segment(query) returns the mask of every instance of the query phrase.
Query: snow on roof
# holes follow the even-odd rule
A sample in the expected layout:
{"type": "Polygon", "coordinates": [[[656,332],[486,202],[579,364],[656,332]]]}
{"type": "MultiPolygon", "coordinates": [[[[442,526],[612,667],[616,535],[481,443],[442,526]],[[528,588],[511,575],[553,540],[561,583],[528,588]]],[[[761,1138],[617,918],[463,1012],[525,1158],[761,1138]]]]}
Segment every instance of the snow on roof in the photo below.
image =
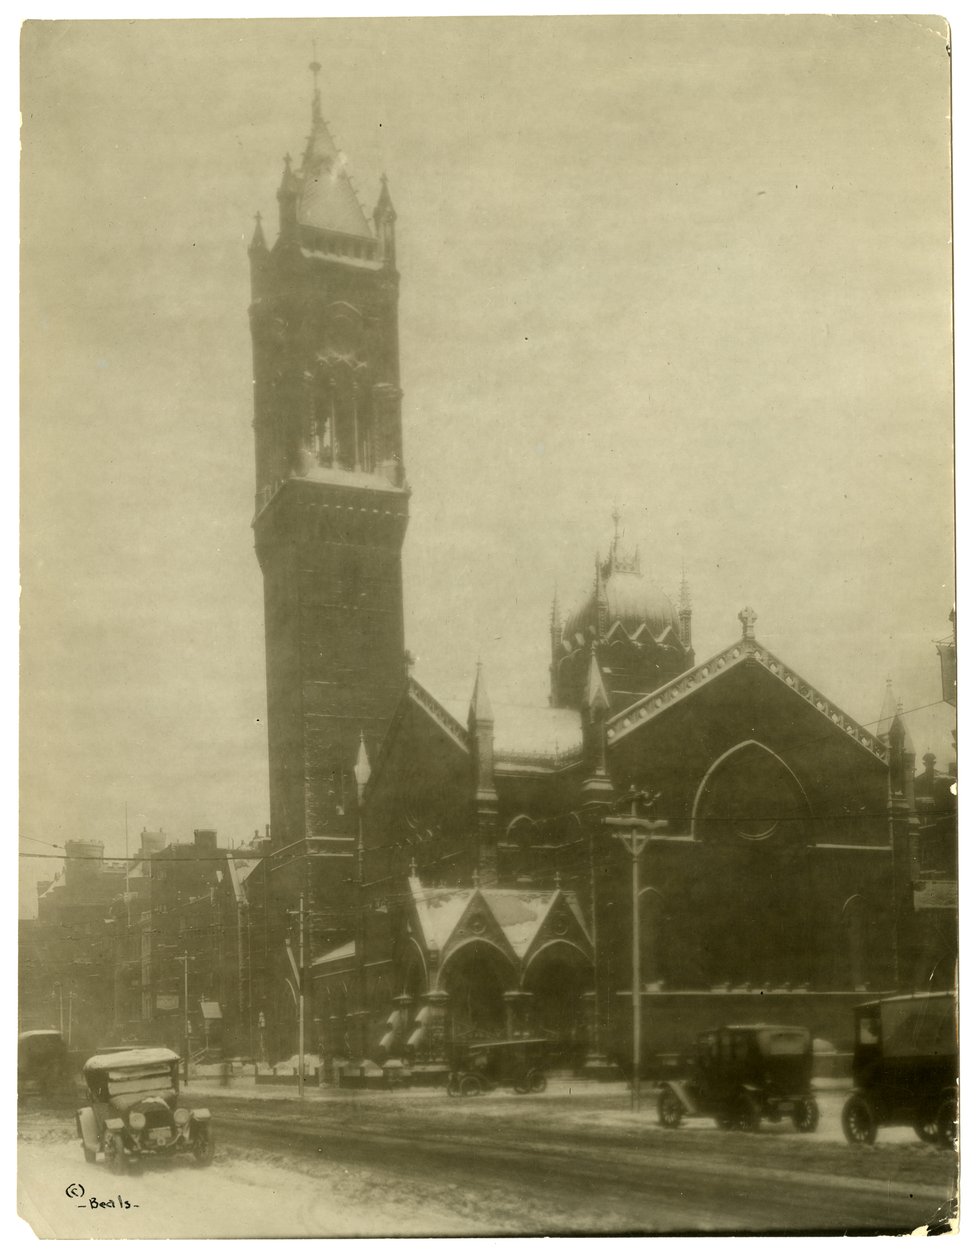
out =
{"type": "Polygon", "coordinates": [[[247,900],[243,886],[244,882],[249,876],[260,864],[260,858],[236,858],[228,855],[228,867],[234,895],[238,902],[243,903],[247,900]]]}
{"type": "Polygon", "coordinates": [[[313,960],[313,965],[316,966],[331,962],[349,959],[355,957],[355,941],[351,940],[318,957],[313,960]]]}
{"type": "Polygon", "coordinates": [[[556,890],[547,893],[516,890],[488,889],[481,890],[495,918],[518,957],[522,959],[533,941],[551,905],[558,894],[556,890]]]}
{"type": "Polygon", "coordinates": [[[556,760],[581,751],[582,743],[581,717],[578,710],[545,706],[505,705],[495,704],[494,741],[495,756],[499,758],[528,756],[552,758],[556,760]]]}
{"type": "Polygon", "coordinates": [[[427,948],[441,951],[473,896],[476,889],[425,888],[416,877],[410,877],[409,883],[427,948]]]}
{"type": "Polygon", "coordinates": [[[179,1061],[179,1055],[168,1048],[159,1047],[157,1048],[136,1048],[109,1053],[95,1055],[84,1064],[84,1071],[97,1070],[108,1070],[119,1068],[152,1067],[162,1064],[171,1064],[179,1061]]]}
{"type": "Polygon", "coordinates": [[[315,259],[319,258],[343,262],[347,266],[376,271],[381,269],[382,263],[379,259],[359,258],[349,254],[327,249],[302,247],[300,251],[303,256],[310,259],[315,259]]]}
{"type": "Polygon", "coordinates": [[[300,479],[309,481],[348,486],[355,488],[376,490],[404,494],[404,490],[392,484],[383,474],[349,470],[337,467],[326,467],[315,463],[300,479]]]}
{"type": "MultiPolygon", "coordinates": [[[[492,698],[494,719],[492,730],[495,760],[511,760],[525,758],[546,759],[555,763],[581,752],[582,744],[581,717],[578,710],[545,706],[502,704],[492,698]]],[[[439,696],[437,701],[446,712],[464,728],[468,729],[469,698],[439,696]]],[[[416,674],[414,678],[434,699],[437,695],[416,674]]]]}

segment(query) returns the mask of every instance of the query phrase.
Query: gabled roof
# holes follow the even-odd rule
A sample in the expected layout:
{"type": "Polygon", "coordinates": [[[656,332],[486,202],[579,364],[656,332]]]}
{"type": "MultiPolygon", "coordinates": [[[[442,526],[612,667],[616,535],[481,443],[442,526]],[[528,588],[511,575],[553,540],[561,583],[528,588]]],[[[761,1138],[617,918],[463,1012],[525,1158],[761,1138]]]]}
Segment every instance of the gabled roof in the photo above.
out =
{"type": "Polygon", "coordinates": [[[439,953],[443,948],[477,892],[475,888],[466,889],[450,888],[426,888],[417,877],[410,877],[409,886],[426,949],[439,953]]]}
{"type": "Polygon", "coordinates": [[[502,933],[518,962],[523,960],[539,935],[544,924],[556,903],[566,906],[588,938],[588,931],[574,895],[560,890],[505,889],[493,887],[464,889],[425,887],[417,877],[410,877],[409,886],[425,946],[431,952],[440,954],[450,942],[458,927],[464,925],[470,910],[486,908],[493,920],[492,928],[502,933]]]}
{"type": "Polygon", "coordinates": [[[755,640],[743,638],[705,662],[684,672],[659,689],[618,714],[607,726],[608,743],[613,746],[633,731],[655,720],[662,713],[682,703],[690,696],[710,685],[715,679],[736,669],[755,666],[765,668],[770,676],[792,691],[855,742],[880,761],[887,762],[887,752],[883,742],[847,714],[755,640]]]}
{"type": "Polygon", "coordinates": [[[407,691],[409,700],[418,708],[429,716],[459,746],[462,751],[469,752],[469,737],[465,722],[465,718],[461,720],[451,712],[449,708],[437,701],[434,696],[415,679],[410,678],[407,691]]]}

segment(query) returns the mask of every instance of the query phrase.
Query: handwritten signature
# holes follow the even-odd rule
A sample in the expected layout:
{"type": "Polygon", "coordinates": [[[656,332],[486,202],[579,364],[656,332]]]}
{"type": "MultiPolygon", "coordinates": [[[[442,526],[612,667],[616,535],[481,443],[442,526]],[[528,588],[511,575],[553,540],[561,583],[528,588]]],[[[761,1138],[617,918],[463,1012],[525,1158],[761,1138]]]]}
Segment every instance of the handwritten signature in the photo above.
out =
{"type": "MultiPolygon", "coordinates": [[[[127,1210],[140,1207],[139,1205],[131,1202],[120,1194],[102,1201],[96,1196],[88,1196],[87,1201],[76,1203],[77,1207],[89,1210],[109,1209],[118,1210],[127,1210]]],[[[86,1199],[85,1187],[78,1183],[70,1183],[65,1190],[66,1196],[73,1199],[86,1199]]]]}

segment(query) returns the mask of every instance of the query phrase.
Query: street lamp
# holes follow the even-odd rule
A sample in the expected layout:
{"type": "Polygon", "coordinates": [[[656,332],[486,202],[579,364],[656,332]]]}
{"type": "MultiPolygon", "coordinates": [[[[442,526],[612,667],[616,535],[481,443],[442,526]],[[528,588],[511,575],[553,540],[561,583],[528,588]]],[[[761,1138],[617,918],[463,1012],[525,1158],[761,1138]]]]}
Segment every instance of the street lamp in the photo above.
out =
{"type": "Polygon", "coordinates": [[[668,825],[666,821],[638,817],[638,803],[653,804],[658,798],[634,789],[623,800],[630,803],[630,813],[626,815],[613,815],[604,820],[613,830],[613,835],[622,842],[632,861],[632,1074],[631,1109],[639,1110],[640,1069],[642,1045],[642,1025],[640,967],[640,897],[651,888],[640,889],[639,876],[639,861],[647,845],[655,833],[665,831],[668,825]]]}

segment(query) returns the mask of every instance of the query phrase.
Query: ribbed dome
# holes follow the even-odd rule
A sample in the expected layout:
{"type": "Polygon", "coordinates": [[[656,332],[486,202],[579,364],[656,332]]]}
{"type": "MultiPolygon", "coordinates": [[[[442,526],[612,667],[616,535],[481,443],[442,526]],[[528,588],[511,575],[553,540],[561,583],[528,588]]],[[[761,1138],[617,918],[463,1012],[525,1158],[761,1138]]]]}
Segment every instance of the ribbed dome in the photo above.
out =
{"type": "MultiPolygon", "coordinates": [[[[619,621],[629,635],[633,635],[644,623],[655,638],[670,626],[680,636],[680,621],[674,605],[663,591],[639,572],[614,568],[603,581],[602,586],[606,604],[605,624],[608,631],[619,621]]],[[[577,633],[588,639],[590,627],[597,633],[599,625],[599,594],[595,591],[566,621],[563,633],[563,639],[571,644],[577,633]]]]}

